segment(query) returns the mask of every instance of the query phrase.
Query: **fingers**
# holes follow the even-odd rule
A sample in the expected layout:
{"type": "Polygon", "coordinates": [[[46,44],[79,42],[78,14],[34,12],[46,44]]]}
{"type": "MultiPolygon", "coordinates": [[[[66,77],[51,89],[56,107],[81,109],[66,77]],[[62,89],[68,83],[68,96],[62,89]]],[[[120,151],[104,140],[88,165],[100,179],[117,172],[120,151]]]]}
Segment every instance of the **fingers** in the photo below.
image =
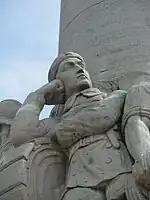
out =
{"type": "Polygon", "coordinates": [[[64,88],[63,83],[59,80],[55,80],[53,81],[48,83],[43,86],[36,91],[41,92],[45,94],[50,93],[52,93],[57,90],[62,90],[64,88]]]}
{"type": "Polygon", "coordinates": [[[55,80],[51,82],[47,85],[47,92],[49,92],[51,88],[53,91],[54,92],[61,92],[59,91],[63,92],[64,90],[64,86],[62,82],[62,81],[55,79],[57,80],[55,80]]]}
{"type": "Polygon", "coordinates": [[[54,85],[50,83],[48,83],[44,85],[37,90],[36,91],[36,92],[41,93],[45,94],[44,95],[50,91],[52,91],[54,87],[54,85]]]}
{"type": "Polygon", "coordinates": [[[62,82],[63,81],[57,80],[55,80],[51,82],[46,85],[45,92],[45,104],[48,105],[53,105],[60,104],[64,103],[64,98],[65,94],[64,90],[64,86],[62,82]]]}

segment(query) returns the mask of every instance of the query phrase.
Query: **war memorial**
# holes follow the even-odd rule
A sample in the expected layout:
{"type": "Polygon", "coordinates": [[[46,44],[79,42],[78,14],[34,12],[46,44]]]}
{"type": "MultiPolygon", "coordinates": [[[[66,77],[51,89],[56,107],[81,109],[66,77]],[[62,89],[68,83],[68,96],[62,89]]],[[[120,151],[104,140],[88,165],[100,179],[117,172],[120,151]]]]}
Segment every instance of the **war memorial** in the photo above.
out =
{"type": "Polygon", "coordinates": [[[16,100],[7,99],[0,102],[0,129],[1,135],[0,158],[0,200],[150,200],[150,0],[61,0],[59,47],[58,55],[51,65],[49,70],[47,83],[35,91],[31,91],[22,104],[16,100]],[[39,116],[45,105],[54,105],[49,117],[41,120],[39,116]]]}

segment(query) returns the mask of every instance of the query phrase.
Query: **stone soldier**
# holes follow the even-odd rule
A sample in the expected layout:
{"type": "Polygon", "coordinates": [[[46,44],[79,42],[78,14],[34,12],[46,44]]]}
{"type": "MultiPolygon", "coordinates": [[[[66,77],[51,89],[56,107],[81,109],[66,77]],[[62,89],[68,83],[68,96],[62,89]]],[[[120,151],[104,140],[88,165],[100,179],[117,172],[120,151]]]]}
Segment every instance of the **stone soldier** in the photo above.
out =
{"type": "Polygon", "coordinates": [[[124,76],[120,84],[120,86],[125,86],[128,91],[126,99],[124,108],[124,112],[122,122],[122,126],[124,135],[128,149],[132,157],[134,158],[135,162],[133,166],[133,173],[137,182],[141,184],[149,190],[150,190],[150,81],[149,83],[150,78],[150,74],[145,72],[133,72],[124,76]]]}
{"type": "Polygon", "coordinates": [[[12,128],[12,141],[15,145],[19,145],[36,137],[43,135],[51,138],[54,144],[59,144],[68,157],[68,162],[67,175],[65,183],[65,189],[62,195],[62,200],[76,200],[80,198],[82,200],[97,200],[112,199],[121,200],[126,198],[130,200],[132,199],[137,200],[145,199],[144,197],[135,183],[131,173],[132,167],[132,161],[128,152],[118,133],[117,125],[121,118],[126,92],[120,90],[108,94],[100,92],[97,88],[93,88],[91,80],[86,68],[84,60],[79,54],[69,52],[61,55],[55,60],[50,69],[49,76],[49,83],[29,95],[22,107],[18,112],[15,118],[12,128]],[[40,126],[39,115],[45,103],[46,104],[59,104],[61,103],[65,103],[65,108],[64,106],[62,117],[56,121],[51,119],[47,122],[47,126],[40,126]]]}
{"type": "MultiPolygon", "coordinates": [[[[44,138],[38,138],[36,139],[21,145],[15,148],[11,142],[10,137],[11,125],[13,124],[13,120],[17,112],[22,104],[15,100],[5,100],[0,103],[0,121],[1,143],[1,147],[0,170],[0,180],[4,179],[0,183],[0,199],[4,199],[9,200],[13,199],[32,200],[42,199],[43,200],[51,199],[56,200],[59,198],[59,189],[57,184],[61,184],[61,179],[59,176],[58,170],[62,159],[60,153],[53,150],[48,139],[44,138]],[[58,176],[51,180],[53,174],[57,173],[58,176]],[[49,186],[52,186],[53,191],[49,190],[52,188],[49,186]],[[50,185],[52,181],[54,185],[50,185]]],[[[63,168],[61,164],[61,173],[63,168]]],[[[12,131],[11,137],[13,133],[12,131]]]]}
{"type": "MultiPolygon", "coordinates": [[[[13,123],[11,130],[11,141],[17,149],[29,144],[33,144],[33,148],[28,156],[28,173],[26,176],[28,181],[26,182],[27,188],[24,196],[28,195],[27,200],[35,200],[39,199],[46,200],[57,200],[60,198],[63,187],[65,182],[66,158],[64,154],[61,150],[59,145],[55,144],[53,145],[50,139],[49,135],[55,124],[59,121],[58,117],[39,120],[39,116],[42,109],[45,103],[45,96],[47,92],[47,84],[35,92],[30,94],[26,99],[22,106],[18,111],[13,123]]],[[[55,90],[58,84],[54,82],[50,87],[55,90]]]]}
{"type": "MultiPolygon", "coordinates": [[[[1,142],[0,151],[0,193],[0,199],[2,199],[4,198],[8,200],[12,198],[12,197],[10,194],[11,189],[15,189],[13,187],[13,183],[15,188],[16,184],[16,180],[14,180],[14,177],[18,178],[17,177],[15,172],[16,166],[13,161],[17,162],[17,158],[16,151],[14,151],[14,147],[11,142],[10,139],[10,131],[13,120],[18,110],[21,106],[21,104],[19,101],[12,99],[7,99],[0,102],[0,138],[1,142]]],[[[20,182],[20,181],[21,180],[17,181],[20,182]]]]}

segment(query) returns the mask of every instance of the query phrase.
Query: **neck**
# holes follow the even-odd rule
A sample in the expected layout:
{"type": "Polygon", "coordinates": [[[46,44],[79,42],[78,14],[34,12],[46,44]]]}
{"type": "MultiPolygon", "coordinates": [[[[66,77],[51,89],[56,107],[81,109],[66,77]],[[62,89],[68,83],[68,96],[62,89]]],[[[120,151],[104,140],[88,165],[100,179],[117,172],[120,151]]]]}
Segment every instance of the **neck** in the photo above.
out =
{"type": "Polygon", "coordinates": [[[91,88],[93,87],[87,87],[85,88],[79,88],[75,90],[72,90],[68,91],[70,90],[66,91],[66,100],[67,100],[72,96],[78,93],[87,89],[91,88]]]}

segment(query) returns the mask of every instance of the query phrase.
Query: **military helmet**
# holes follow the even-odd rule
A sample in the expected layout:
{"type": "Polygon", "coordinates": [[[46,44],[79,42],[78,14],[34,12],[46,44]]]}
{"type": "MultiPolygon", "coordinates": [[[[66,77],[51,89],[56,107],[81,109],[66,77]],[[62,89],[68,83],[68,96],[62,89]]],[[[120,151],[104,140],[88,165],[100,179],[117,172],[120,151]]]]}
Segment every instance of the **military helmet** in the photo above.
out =
{"type": "Polygon", "coordinates": [[[0,124],[6,124],[11,125],[12,121],[20,107],[21,107],[21,103],[19,101],[11,99],[7,99],[0,102],[0,124]]]}

